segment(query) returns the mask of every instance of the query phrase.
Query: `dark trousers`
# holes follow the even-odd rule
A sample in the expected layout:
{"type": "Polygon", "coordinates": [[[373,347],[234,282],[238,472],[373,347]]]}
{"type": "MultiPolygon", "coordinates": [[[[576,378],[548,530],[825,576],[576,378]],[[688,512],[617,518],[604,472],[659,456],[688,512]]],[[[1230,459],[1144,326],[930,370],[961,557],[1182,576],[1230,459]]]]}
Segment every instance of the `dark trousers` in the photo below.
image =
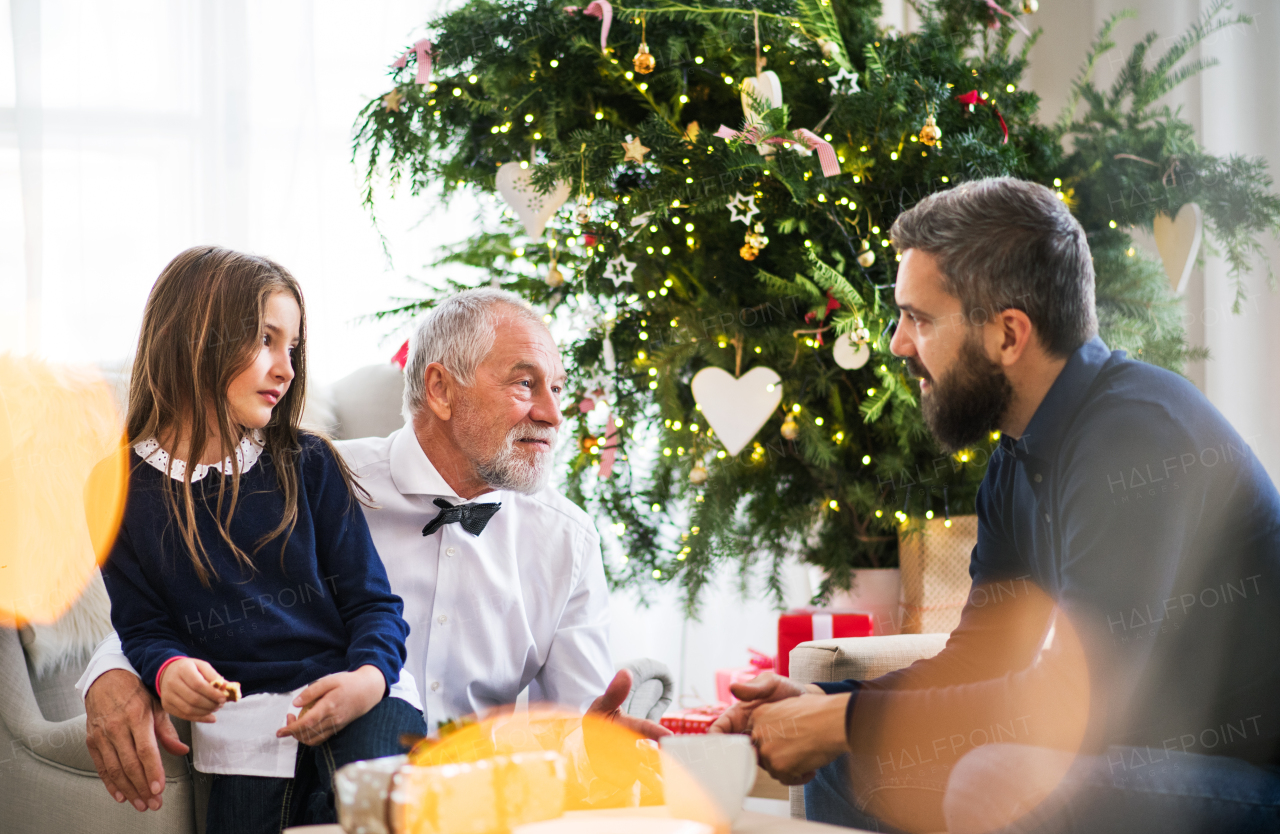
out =
{"type": "Polygon", "coordinates": [[[909,826],[919,831],[944,830],[958,834],[999,832],[1003,834],[1137,834],[1144,831],[1165,834],[1260,834],[1280,831],[1280,771],[1223,756],[1208,756],[1161,749],[1110,747],[1105,755],[1083,756],[1013,744],[990,744],[972,750],[934,784],[923,778],[910,783],[900,777],[879,779],[871,769],[860,769],[847,754],[821,769],[805,789],[806,815],[810,820],[880,832],[899,832],[875,816],[878,809],[932,804],[933,810],[916,814],[933,824],[909,826]]]}
{"type": "Polygon", "coordinates": [[[214,775],[210,792],[206,826],[207,834],[277,834],[288,826],[337,823],[332,787],[333,773],[350,762],[404,753],[399,737],[406,733],[422,736],[426,734],[425,722],[421,712],[400,698],[386,697],[367,713],[354,721],[327,741],[315,746],[300,745],[294,777],[290,779],[240,775],[214,775]]]}

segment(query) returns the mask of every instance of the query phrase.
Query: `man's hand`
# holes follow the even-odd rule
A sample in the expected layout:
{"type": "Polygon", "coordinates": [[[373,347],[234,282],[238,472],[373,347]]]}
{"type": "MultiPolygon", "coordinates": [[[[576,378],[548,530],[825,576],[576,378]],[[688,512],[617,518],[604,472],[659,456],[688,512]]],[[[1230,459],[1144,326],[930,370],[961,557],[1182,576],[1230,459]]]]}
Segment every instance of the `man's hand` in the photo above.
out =
{"type": "Polygon", "coordinates": [[[671,731],[655,722],[627,715],[621,709],[632,689],[632,677],[630,671],[623,669],[616,674],[603,695],[596,699],[588,709],[587,713],[612,722],[644,738],[657,740],[667,735],[672,735],[671,731]]]}
{"type": "Polygon", "coordinates": [[[170,715],[190,721],[213,724],[216,720],[212,714],[226,702],[226,694],[213,686],[211,682],[220,680],[220,676],[208,662],[194,658],[184,657],[170,663],[162,671],[158,685],[163,709],[170,715]]]}
{"type": "Polygon", "coordinates": [[[375,666],[366,664],[353,671],[330,674],[309,685],[293,700],[293,705],[303,707],[299,716],[288,715],[285,726],[276,732],[278,738],[292,736],[304,744],[314,746],[323,743],[356,719],[364,715],[380,702],[387,690],[387,682],[382,672],[375,666]]]}
{"type": "Polygon", "coordinates": [[[129,801],[138,811],[158,810],[162,805],[165,776],[157,741],[170,753],[181,756],[189,752],[189,748],[181,742],[169,718],[135,674],[117,668],[98,677],[86,692],[86,744],[106,790],[119,802],[129,801]]]}
{"type": "Polygon", "coordinates": [[[810,693],[818,694],[823,691],[814,684],[802,685],[784,676],[771,672],[765,672],[748,682],[733,683],[730,691],[740,700],[734,704],[713,723],[709,729],[710,733],[735,733],[742,734],[748,732],[751,714],[760,705],[810,693]]]}
{"type": "Polygon", "coordinates": [[[625,668],[617,673],[603,694],[592,703],[583,722],[583,741],[593,772],[620,788],[626,788],[638,780],[654,794],[661,795],[661,769],[657,753],[648,743],[630,738],[630,733],[654,741],[671,734],[671,731],[657,723],[625,714],[621,708],[632,689],[632,675],[625,668]],[[633,745],[623,748],[617,736],[603,731],[598,721],[605,721],[628,731],[623,737],[633,745]]]}
{"type": "Polygon", "coordinates": [[[812,779],[816,770],[848,751],[845,720],[850,694],[823,695],[807,694],[757,706],[749,717],[749,733],[758,752],[761,766],[783,784],[800,785],[812,779]]]}

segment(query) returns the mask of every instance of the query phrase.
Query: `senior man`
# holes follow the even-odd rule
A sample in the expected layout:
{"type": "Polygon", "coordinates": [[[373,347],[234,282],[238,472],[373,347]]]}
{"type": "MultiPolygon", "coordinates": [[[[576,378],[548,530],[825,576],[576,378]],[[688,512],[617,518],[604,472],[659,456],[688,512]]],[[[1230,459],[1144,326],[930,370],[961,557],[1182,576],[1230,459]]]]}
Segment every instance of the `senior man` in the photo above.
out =
{"type": "Polygon", "coordinates": [[[805,782],[809,818],[875,830],[974,832],[1280,831],[1280,517],[1280,495],[1248,446],[1198,390],[1175,374],[1110,351],[1097,336],[1092,259],[1083,229],[1050,190],[1015,179],[973,182],[927,198],[897,219],[890,234],[901,256],[894,295],[902,316],[890,346],[920,381],[923,414],[938,443],[953,453],[1002,432],[977,498],[978,540],[971,558],[972,594],[942,653],[875,680],[800,686],[786,678],[767,676],[735,690],[743,701],[717,721],[716,731],[751,732],[766,767],[791,785],[805,782]]]}
{"type": "MultiPolygon", "coordinates": [[[[557,347],[540,318],[518,296],[491,288],[460,293],[435,306],[418,325],[406,370],[405,427],[387,437],[344,441],[337,445],[374,504],[365,513],[373,539],[411,628],[407,644],[406,680],[391,692],[422,707],[430,725],[512,704],[527,686],[531,701],[589,710],[654,739],[668,733],[661,726],[620,713],[632,682],[626,670],[613,676],[608,646],[608,595],[597,533],[590,516],[549,486],[566,375],[557,347]]],[[[78,685],[85,696],[89,747],[108,792],[141,810],[161,808],[164,781],[157,741],[176,756],[187,752],[169,720],[132,671],[114,639],[100,645],[78,685]]],[[[341,728],[329,721],[301,737],[316,744],[341,728]]],[[[301,692],[296,704],[307,704],[322,683],[301,692]]]]}

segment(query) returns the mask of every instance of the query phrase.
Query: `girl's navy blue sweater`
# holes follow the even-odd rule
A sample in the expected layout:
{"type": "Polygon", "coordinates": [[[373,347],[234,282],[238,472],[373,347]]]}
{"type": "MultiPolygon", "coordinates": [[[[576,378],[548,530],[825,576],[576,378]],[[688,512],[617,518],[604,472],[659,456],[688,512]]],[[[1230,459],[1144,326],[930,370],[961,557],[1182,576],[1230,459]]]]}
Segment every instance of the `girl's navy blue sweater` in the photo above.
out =
{"type": "Polygon", "coordinates": [[[389,686],[397,681],[406,656],[405,641],[410,628],[402,618],[403,601],[390,590],[387,574],[374,546],[360,505],[350,496],[331,447],[315,435],[302,434],[298,461],[298,522],[281,549],[280,537],[256,549],[257,542],[277,526],[285,510],[272,456],[265,451],[241,478],[239,500],[228,533],[253,561],[255,571],[242,568],[214,524],[220,473],[214,468],[193,484],[198,532],[218,577],[203,587],[161,491],[170,477],[132,453],[128,496],[122,525],[102,572],[112,604],[111,616],[125,653],[145,683],[154,690],[158,671],[168,659],[183,655],[206,660],[226,679],[241,682],[244,694],[291,691],[324,676],[370,664],[382,671],[389,686]]]}

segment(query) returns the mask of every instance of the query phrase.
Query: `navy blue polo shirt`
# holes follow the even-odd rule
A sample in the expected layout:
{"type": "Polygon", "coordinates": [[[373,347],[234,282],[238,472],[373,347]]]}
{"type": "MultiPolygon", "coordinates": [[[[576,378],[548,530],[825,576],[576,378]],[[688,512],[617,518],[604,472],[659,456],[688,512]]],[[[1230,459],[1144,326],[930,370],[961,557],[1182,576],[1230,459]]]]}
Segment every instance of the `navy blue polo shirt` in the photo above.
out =
{"type": "Polygon", "coordinates": [[[1020,634],[991,616],[993,589],[1030,582],[1066,614],[1086,645],[1092,745],[1145,746],[1243,758],[1258,763],[1280,763],[1280,575],[1280,495],[1246,441],[1191,383],[1175,373],[1129,358],[1094,338],[1072,354],[1019,439],[1004,437],[992,457],[976,503],[980,531],[969,569],[975,586],[959,627],[940,656],[871,682],[832,684],[824,688],[898,700],[925,680],[949,709],[982,713],[1007,700],[1011,688],[1033,685],[1034,671],[1010,675],[1030,665],[1043,633],[1020,634]]]}

